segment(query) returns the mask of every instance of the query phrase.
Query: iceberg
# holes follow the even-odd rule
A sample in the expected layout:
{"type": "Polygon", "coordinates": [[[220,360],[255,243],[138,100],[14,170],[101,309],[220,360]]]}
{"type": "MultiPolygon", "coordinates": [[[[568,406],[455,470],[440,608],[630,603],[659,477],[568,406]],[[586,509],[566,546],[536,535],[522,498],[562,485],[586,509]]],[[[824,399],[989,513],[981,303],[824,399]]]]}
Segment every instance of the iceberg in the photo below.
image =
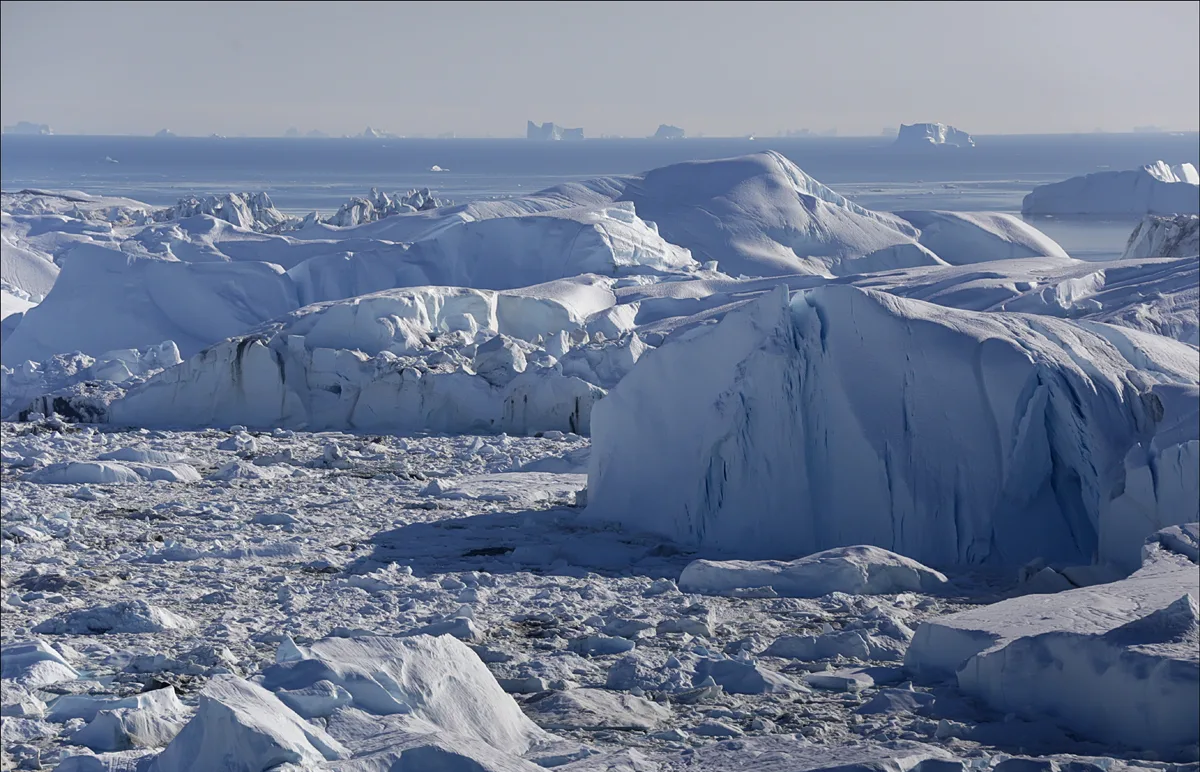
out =
{"type": "Polygon", "coordinates": [[[53,135],[53,129],[47,124],[39,124],[27,121],[20,121],[16,123],[2,128],[4,134],[44,136],[53,135]]]}
{"type": "Polygon", "coordinates": [[[404,715],[418,721],[431,732],[462,735],[510,754],[521,755],[550,737],[524,715],[512,697],[505,693],[479,657],[466,645],[449,635],[419,635],[403,638],[328,638],[315,642],[298,660],[278,663],[263,672],[263,685],[272,690],[298,690],[324,680],[349,692],[352,707],[377,716],[404,715]]]}
{"type": "Polygon", "coordinates": [[[655,533],[716,557],[789,559],[835,547],[868,543],[933,566],[981,564],[1021,565],[1039,557],[1057,563],[1125,563],[1128,543],[1162,527],[1197,519],[1198,504],[1176,493],[1196,489],[1199,429],[1194,423],[1200,367],[1193,347],[1158,336],[1106,325],[1008,313],[955,310],[855,287],[831,285],[798,292],[791,301],[785,286],[727,313],[719,322],[681,330],[651,352],[593,410],[587,517],[655,533]],[[1139,443],[1178,463],[1150,465],[1159,475],[1149,490],[1140,490],[1134,513],[1114,518],[1109,503],[1121,496],[1129,454],[1139,443]]]}
{"type": "Polygon", "coordinates": [[[1200,215],[1179,215],[1172,217],[1147,215],[1135,228],[1131,234],[1121,259],[1135,259],[1149,257],[1183,257],[1200,255],[1200,215]]]}
{"type": "Polygon", "coordinates": [[[373,188],[367,198],[356,197],[343,204],[335,214],[324,222],[337,227],[347,227],[375,221],[398,214],[434,209],[442,204],[431,193],[428,188],[412,190],[404,194],[396,193],[390,196],[373,188]]]}
{"type": "Polygon", "coordinates": [[[954,212],[933,210],[929,211],[902,211],[895,214],[919,229],[918,243],[932,251],[942,260],[952,265],[961,265],[1038,256],[1069,257],[1064,249],[1051,238],[1014,215],[988,212],[954,212]]]}
{"type": "Polygon", "coordinates": [[[550,122],[539,125],[531,121],[527,121],[527,139],[534,140],[584,140],[584,133],[582,128],[566,128],[550,122]]]}
{"type": "Polygon", "coordinates": [[[975,143],[972,137],[967,133],[952,126],[940,123],[919,123],[909,125],[901,124],[894,145],[898,147],[924,147],[933,146],[974,147],[975,143]]]}
{"type": "Polygon", "coordinates": [[[1189,163],[1171,166],[1161,160],[1133,170],[1097,172],[1037,187],[1022,201],[1022,215],[1126,215],[1130,216],[1192,214],[1200,214],[1200,179],[1195,166],[1189,163]]]}
{"type": "Polygon", "coordinates": [[[652,138],[657,139],[682,139],[686,137],[686,132],[681,128],[676,126],[665,124],[661,124],[656,131],[652,138]]]}
{"type": "Polygon", "coordinates": [[[153,219],[158,222],[188,218],[201,214],[210,215],[240,228],[258,231],[268,231],[281,228],[289,219],[276,209],[269,196],[264,192],[252,193],[231,193],[203,198],[192,197],[181,199],[175,206],[154,212],[153,219]]]}
{"type": "Polygon", "coordinates": [[[906,656],[906,667],[924,680],[954,679],[962,692],[978,698],[996,710],[1034,720],[1048,718],[1090,740],[1156,752],[1168,758],[1193,753],[1200,734],[1200,663],[1196,597],[1200,571],[1191,559],[1162,547],[1154,536],[1144,565],[1129,577],[1116,582],[1057,593],[1029,595],[931,620],[918,628],[906,656]]]}

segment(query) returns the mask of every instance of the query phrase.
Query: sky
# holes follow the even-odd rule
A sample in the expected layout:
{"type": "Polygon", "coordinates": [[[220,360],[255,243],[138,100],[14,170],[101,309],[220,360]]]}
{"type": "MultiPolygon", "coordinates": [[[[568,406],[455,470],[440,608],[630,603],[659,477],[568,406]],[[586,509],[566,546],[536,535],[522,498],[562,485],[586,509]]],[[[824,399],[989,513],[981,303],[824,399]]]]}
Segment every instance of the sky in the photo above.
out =
{"type": "Polygon", "coordinates": [[[4,125],[23,120],[50,124],[57,133],[146,134],[166,127],[180,134],[274,136],[291,127],[340,135],[360,132],[367,126],[403,135],[524,136],[526,119],[583,127],[587,135],[647,136],[662,122],[710,136],[770,135],[782,130],[836,130],[843,135],[876,135],[901,123],[941,121],[978,134],[1128,131],[1139,125],[1191,132],[1200,129],[1200,3],[1192,2],[739,2],[230,2],[3,2],[0,14],[0,111],[4,125]]]}

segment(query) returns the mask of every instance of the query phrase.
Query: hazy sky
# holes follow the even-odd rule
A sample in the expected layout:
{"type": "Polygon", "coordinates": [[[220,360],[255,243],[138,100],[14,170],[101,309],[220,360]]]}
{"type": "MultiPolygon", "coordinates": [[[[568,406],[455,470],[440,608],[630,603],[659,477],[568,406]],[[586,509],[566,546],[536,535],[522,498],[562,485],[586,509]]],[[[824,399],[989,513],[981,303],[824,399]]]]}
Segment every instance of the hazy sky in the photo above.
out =
{"type": "Polygon", "coordinates": [[[278,135],[290,126],[339,134],[360,132],[367,125],[401,134],[522,135],[527,119],[584,127],[588,135],[647,136],[662,122],[680,125],[690,132],[725,136],[803,128],[872,135],[901,122],[945,121],[977,134],[1127,130],[1151,124],[1175,130],[1200,129],[1199,2],[1133,2],[869,3],[833,2],[548,2],[262,3],[240,2],[102,3],[2,2],[0,106],[4,125],[21,120],[50,123],[58,133],[150,133],[166,126],[181,134],[278,135]]]}

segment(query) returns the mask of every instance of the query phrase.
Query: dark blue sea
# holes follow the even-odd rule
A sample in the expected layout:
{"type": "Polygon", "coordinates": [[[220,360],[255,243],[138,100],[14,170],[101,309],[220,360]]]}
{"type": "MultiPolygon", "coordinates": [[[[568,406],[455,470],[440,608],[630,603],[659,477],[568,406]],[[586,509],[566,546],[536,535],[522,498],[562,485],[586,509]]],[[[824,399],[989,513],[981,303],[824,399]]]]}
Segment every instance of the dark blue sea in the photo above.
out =
{"type": "MultiPolygon", "coordinates": [[[[440,196],[459,202],[528,192],[568,180],[599,175],[634,173],[677,162],[734,156],[769,149],[779,151],[817,179],[868,208],[883,210],[930,209],[1019,212],[1021,198],[1038,184],[1105,169],[1126,169],[1161,159],[1171,164],[1200,161],[1200,134],[1125,134],[978,136],[974,149],[936,148],[898,150],[888,138],[793,138],[649,140],[645,139],[591,139],[580,142],[541,142],[518,139],[382,139],[184,138],[4,135],[0,149],[0,182],[5,190],[33,187],[126,196],[164,207],[185,195],[266,190],[281,210],[296,214],[333,210],[348,198],[376,187],[390,191],[428,186],[440,196]]],[[[1035,223],[1077,257],[1099,259],[1118,255],[1135,223],[1120,220],[1066,221],[1039,218],[1035,223]]]]}

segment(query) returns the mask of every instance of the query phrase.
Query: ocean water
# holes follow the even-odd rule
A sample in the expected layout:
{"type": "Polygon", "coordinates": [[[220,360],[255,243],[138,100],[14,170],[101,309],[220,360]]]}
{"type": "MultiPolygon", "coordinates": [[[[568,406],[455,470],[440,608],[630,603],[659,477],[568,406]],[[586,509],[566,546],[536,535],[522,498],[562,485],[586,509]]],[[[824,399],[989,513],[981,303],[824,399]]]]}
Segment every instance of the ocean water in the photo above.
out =
{"type": "MultiPolygon", "coordinates": [[[[426,187],[458,203],[534,191],[563,181],[601,175],[634,173],[680,161],[722,158],[771,149],[781,152],[814,177],[866,207],[879,210],[930,209],[1019,212],[1022,197],[1037,185],[1104,169],[1126,169],[1160,159],[1172,163],[1200,161],[1200,134],[1128,134],[980,136],[974,149],[933,148],[905,151],[892,147],[890,138],[827,138],[689,139],[678,141],[589,139],[582,142],[536,142],[520,139],[338,139],[91,137],[69,136],[33,137],[5,135],[0,146],[0,182],[5,190],[33,187],[126,196],[164,207],[184,196],[236,191],[267,191],[280,209],[299,216],[315,209],[329,214],[348,198],[376,187],[390,191],[426,187]]],[[[1136,221],[1120,219],[1079,220],[1040,218],[1033,222],[1078,258],[1103,259],[1118,256],[1136,221]]]]}

